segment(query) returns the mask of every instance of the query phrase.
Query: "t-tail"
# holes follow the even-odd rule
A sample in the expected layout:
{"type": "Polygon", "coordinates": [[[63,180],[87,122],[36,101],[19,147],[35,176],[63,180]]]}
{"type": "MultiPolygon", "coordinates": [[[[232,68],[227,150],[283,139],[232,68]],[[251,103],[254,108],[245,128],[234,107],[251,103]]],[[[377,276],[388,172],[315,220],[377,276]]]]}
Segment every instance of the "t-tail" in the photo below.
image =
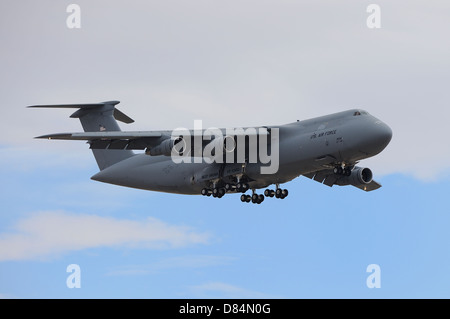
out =
{"type": "MultiPolygon", "coordinates": [[[[107,102],[88,104],[74,104],[52,105],[34,105],[28,107],[35,108],[77,108],[79,109],[70,116],[72,118],[79,118],[85,132],[121,131],[119,126],[116,120],[129,124],[135,121],[120,111],[114,106],[121,102],[117,101],[107,101],[107,102]]],[[[134,155],[133,151],[120,149],[92,149],[95,158],[100,170],[102,170],[112,165],[128,158],[134,155]]]]}

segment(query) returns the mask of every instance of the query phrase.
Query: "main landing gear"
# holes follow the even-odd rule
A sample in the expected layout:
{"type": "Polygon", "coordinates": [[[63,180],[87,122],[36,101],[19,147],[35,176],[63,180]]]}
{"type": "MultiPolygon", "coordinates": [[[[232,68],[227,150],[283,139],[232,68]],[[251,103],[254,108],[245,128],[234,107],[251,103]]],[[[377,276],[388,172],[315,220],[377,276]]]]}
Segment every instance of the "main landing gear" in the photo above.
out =
{"type": "Polygon", "coordinates": [[[212,189],[203,188],[200,193],[204,196],[208,196],[208,197],[212,195],[214,197],[220,198],[224,196],[226,192],[225,188],[221,187],[220,188],[216,187],[212,189]]]}
{"type": "MultiPolygon", "coordinates": [[[[212,196],[217,198],[221,198],[228,192],[238,192],[245,193],[249,189],[249,185],[243,182],[239,182],[235,184],[231,184],[227,183],[217,187],[217,184],[213,184],[213,188],[203,188],[200,193],[204,196],[212,196]]],[[[251,202],[255,204],[259,204],[263,202],[266,197],[273,197],[283,199],[288,196],[288,190],[279,188],[279,184],[276,184],[276,190],[269,189],[265,189],[264,194],[257,194],[253,188],[252,191],[252,195],[243,194],[240,196],[240,200],[247,203],[251,202]]]]}
{"type": "Polygon", "coordinates": [[[264,191],[264,195],[260,194],[256,194],[254,189],[253,188],[253,193],[250,197],[250,195],[244,195],[246,194],[241,195],[241,201],[249,203],[250,201],[253,203],[259,204],[263,202],[265,197],[275,197],[281,199],[283,199],[288,196],[288,190],[279,188],[279,187],[278,183],[276,186],[276,190],[267,189],[264,191]]]}
{"type": "Polygon", "coordinates": [[[220,187],[216,186],[218,185],[213,185],[213,188],[209,189],[210,188],[203,188],[200,193],[204,196],[211,196],[215,197],[220,198],[224,196],[226,192],[231,192],[233,191],[245,193],[249,188],[249,185],[246,183],[240,182],[236,184],[231,184],[227,183],[220,187]]]}
{"type": "Polygon", "coordinates": [[[264,200],[264,195],[260,194],[256,194],[254,190],[253,191],[252,189],[253,193],[250,197],[250,195],[242,194],[240,198],[242,202],[246,202],[249,203],[250,201],[255,204],[259,204],[263,202],[264,200]]]}
{"type": "Polygon", "coordinates": [[[277,188],[276,190],[267,189],[264,191],[264,195],[267,197],[273,197],[275,196],[277,198],[283,199],[288,196],[288,190],[286,189],[277,188]]]}

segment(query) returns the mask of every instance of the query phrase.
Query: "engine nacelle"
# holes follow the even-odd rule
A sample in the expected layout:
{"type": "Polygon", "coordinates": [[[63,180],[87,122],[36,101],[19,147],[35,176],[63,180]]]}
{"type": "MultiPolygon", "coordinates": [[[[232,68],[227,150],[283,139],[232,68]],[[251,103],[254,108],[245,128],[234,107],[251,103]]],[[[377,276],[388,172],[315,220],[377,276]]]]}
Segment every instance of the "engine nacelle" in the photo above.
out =
{"type": "Polygon", "coordinates": [[[165,155],[166,156],[171,156],[172,154],[177,155],[182,155],[183,151],[185,151],[186,145],[186,143],[182,137],[175,137],[177,138],[172,138],[164,140],[162,143],[146,151],[146,154],[153,156],[165,155]]]}
{"type": "Polygon", "coordinates": [[[351,185],[355,186],[360,185],[366,185],[372,182],[373,174],[371,170],[369,168],[355,167],[352,171],[350,176],[347,176],[339,179],[336,183],[336,184],[341,185],[351,185]]]}
{"type": "Polygon", "coordinates": [[[236,148],[236,143],[233,136],[227,135],[227,136],[215,138],[215,139],[205,146],[204,150],[204,154],[210,154],[214,157],[217,150],[223,149],[223,153],[229,153],[233,152],[236,148]]]}

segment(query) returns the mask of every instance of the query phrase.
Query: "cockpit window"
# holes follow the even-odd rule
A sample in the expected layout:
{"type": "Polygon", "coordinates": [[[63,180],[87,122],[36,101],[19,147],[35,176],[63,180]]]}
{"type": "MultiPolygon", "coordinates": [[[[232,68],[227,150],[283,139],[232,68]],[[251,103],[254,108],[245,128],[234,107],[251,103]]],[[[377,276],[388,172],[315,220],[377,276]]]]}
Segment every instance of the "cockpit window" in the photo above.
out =
{"type": "Polygon", "coordinates": [[[354,116],[367,115],[368,113],[368,112],[360,110],[358,110],[354,112],[353,115],[354,116]]]}

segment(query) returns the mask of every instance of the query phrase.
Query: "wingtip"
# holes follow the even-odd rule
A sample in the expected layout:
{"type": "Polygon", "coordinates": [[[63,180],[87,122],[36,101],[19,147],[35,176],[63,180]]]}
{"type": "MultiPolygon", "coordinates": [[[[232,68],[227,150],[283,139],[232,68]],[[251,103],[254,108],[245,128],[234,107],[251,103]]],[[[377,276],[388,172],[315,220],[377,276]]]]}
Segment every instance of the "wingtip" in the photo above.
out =
{"type": "Polygon", "coordinates": [[[113,101],[108,101],[102,102],[100,103],[107,105],[114,105],[114,106],[120,103],[120,101],[116,100],[111,100],[113,101]]]}
{"type": "Polygon", "coordinates": [[[40,135],[42,136],[37,136],[33,138],[36,139],[50,139],[48,140],[52,139],[51,136],[47,135],[40,135]]]}

